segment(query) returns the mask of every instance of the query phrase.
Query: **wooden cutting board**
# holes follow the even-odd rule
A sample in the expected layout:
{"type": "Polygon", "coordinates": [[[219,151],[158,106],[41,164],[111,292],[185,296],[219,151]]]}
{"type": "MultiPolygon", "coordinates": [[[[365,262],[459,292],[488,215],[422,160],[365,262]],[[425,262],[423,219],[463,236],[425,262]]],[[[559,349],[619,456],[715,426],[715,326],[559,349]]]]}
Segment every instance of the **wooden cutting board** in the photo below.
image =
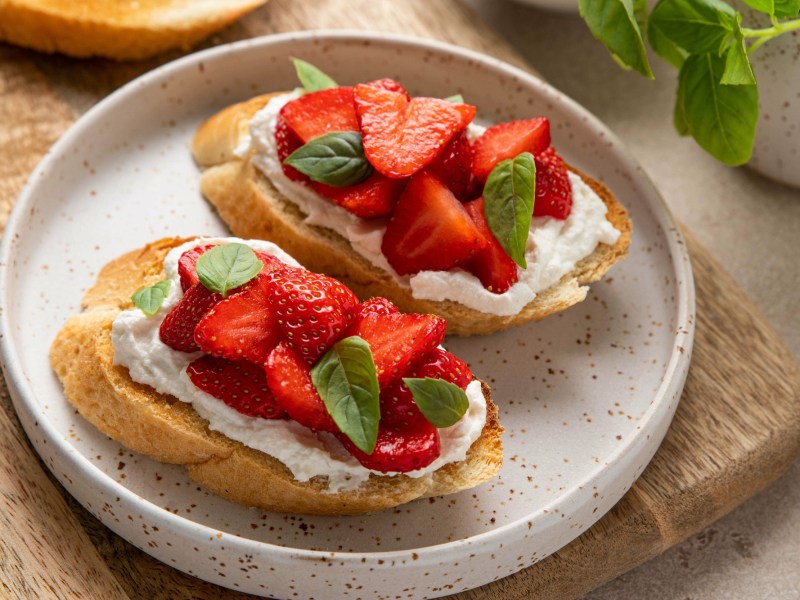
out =
{"type": "MultiPolygon", "coordinates": [[[[800,371],[780,339],[719,264],[686,232],[697,284],[697,331],[692,366],[674,422],[653,461],[623,499],[591,529],[558,553],[511,577],[457,596],[461,599],[563,598],[582,594],[627,571],[700,530],[773,481],[800,455],[800,371]]],[[[112,533],[73,500],[42,466],[15,417],[4,382],[0,389],[0,589],[11,597],[116,598],[237,598],[244,596],[192,578],[161,564],[112,533]]],[[[0,45],[0,229],[25,179],[48,148],[75,119],[106,94],[145,71],[178,55],[129,65],[97,60],[82,61],[48,56],[0,45]]],[[[320,0],[313,2],[275,0],[214,38],[207,45],[270,33],[317,28],[357,28],[390,31],[440,39],[481,51],[530,70],[508,45],[457,0],[320,0]]]]}

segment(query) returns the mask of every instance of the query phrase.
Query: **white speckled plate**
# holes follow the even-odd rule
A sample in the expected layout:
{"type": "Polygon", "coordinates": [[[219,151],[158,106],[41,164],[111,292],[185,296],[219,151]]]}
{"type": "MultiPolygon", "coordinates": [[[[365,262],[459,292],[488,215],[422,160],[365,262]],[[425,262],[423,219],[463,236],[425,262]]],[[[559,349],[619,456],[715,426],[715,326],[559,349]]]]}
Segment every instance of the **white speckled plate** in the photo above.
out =
{"type": "Polygon", "coordinates": [[[610,131],[574,102],[532,76],[490,58],[451,46],[416,39],[341,32],[287,34],[224,46],[181,59],[136,80],[94,107],[58,142],[38,167],[17,204],[3,240],[0,297],[2,308],[2,355],[18,414],[33,443],[52,472],[81,503],[117,533],[160,560],[196,576],[235,589],[282,598],[433,597],[471,588],[516,572],[565,545],[600,518],[620,498],[649,462],[672,419],[686,375],[692,343],[694,300],[689,259],[675,223],[649,180],[610,131]],[[364,517],[330,518],[267,514],[233,504],[199,489],[180,468],[160,464],[130,452],[100,434],[70,408],[48,363],[48,346],[64,320],[80,309],[80,298],[105,262],[162,235],[225,234],[225,228],[198,193],[198,173],[187,147],[197,125],[221,107],[259,93],[290,88],[296,84],[288,56],[304,57],[345,83],[393,76],[414,92],[442,97],[459,92],[479,107],[479,117],[487,122],[545,114],[552,120],[555,146],[574,164],[608,183],[631,212],[636,228],[629,258],[593,287],[586,302],[548,320],[484,338],[450,339],[447,346],[470,362],[476,374],[492,384],[505,429],[505,463],[498,479],[455,496],[425,500],[364,517]]]}

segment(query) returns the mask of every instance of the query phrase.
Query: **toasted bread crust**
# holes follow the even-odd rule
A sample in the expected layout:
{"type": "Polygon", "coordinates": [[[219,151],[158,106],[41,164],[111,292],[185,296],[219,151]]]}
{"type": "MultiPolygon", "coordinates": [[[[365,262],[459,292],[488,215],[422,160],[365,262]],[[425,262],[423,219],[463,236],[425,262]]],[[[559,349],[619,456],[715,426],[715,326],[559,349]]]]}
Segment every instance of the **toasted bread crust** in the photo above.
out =
{"type": "Polygon", "coordinates": [[[421,478],[373,476],[354,491],[323,493],[326,481],[316,478],[306,483],[297,482],[281,461],[211,430],[191,406],[131,380],[127,368],[113,365],[112,322],[121,311],[132,306],[129,296],[139,287],[152,284],[163,278],[162,264],[167,252],[187,240],[170,237],[115,259],[101,270],[96,285],[84,296],[84,311],[70,318],[58,334],[51,348],[51,364],[64,386],[66,397],[86,419],[104,433],[131,449],[161,461],[185,466],[190,476],[209,490],[237,502],[271,511],[331,515],[359,514],[403,504],[417,498],[451,493],[477,485],[496,475],[502,462],[502,441],[497,408],[491,400],[488,386],[482,385],[487,402],[487,422],[480,437],[469,450],[466,461],[447,465],[435,473],[421,478]]]}
{"type": "Polygon", "coordinates": [[[46,52],[59,52],[78,57],[103,56],[119,60],[142,59],[176,47],[187,49],[198,41],[266,2],[266,0],[171,0],[139,0],[136,10],[119,2],[102,0],[5,0],[0,3],[0,39],[16,44],[46,52]]]}
{"type": "Polygon", "coordinates": [[[359,297],[382,296],[390,298],[402,311],[438,314],[447,320],[449,333],[459,335],[482,335],[509,328],[559,312],[584,299],[588,291],[585,284],[598,280],[617,261],[626,255],[631,240],[632,224],[625,209],[605,185],[572,167],[592,188],[608,207],[607,218],[621,234],[614,246],[600,243],[593,253],[583,259],[555,285],[540,293],[515,316],[499,316],[480,312],[453,301],[435,301],[413,298],[410,289],[399,286],[392,276],[373,265],[354,251],[346,239],[331,230],[303,223],[304,214],[274,188],[271,182],[253,166],[251,161],[233,155],[245,125],[275,94],[267,94],[223,109],[200,126],[192,143],[192,150],[197,162],[204,170],[201,177],[201,191],[236,235],[247,238],[268,239],[278,244],[309,268],[342,279],[359,297]]]}

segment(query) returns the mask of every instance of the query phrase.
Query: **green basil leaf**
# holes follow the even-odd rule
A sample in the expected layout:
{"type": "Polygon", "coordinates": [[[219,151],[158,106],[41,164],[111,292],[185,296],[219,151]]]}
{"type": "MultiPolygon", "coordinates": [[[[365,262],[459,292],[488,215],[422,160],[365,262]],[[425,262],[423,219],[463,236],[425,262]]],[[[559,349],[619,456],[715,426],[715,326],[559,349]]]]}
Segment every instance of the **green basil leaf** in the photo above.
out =
{"type": "Polygon", "coordinates": [[[645,76],[652,79],[653,75],[648,62],[642,34],[637,19],[637,12],[634,5],[634,0],[579,0],[579,7],[580,13],[594,36],[598,39],[608,48],[615,60],[625,68],[633,69],[645,76]]]}
{"type": "Polygon", "coordinates": [[[464,99],[462,95],[460,94],[456,94],[445,98],[444,100],[455,103],[463,103],[464,99]]]}
{"type": "Polygon", "coordinates": [[[721,81],[722,85],[755,85],[756,81],[755,76],[750,63],[744,37],[737,21],[735,29],[735,41],[729,48],[726,54],[725,66],[721,81]]]}
{"type": "Polygon", "coordinates": [[[745,3],[756,10],[772,15],[775,13],[775,0],[744,0],[745,3]]]}
{"type": "Polygon", "coordinates": [[[242,243],[227,243],[216,246],[202,254],[197,261],[196,270],[200,282],[209,290],[220,294],[225,298],[229,291],[242,285],[255,277],[262,269],[264,265],[256,256],[252,249],[242,243]]]}
{"type": "Polygon", "coordinates": [[[774,15],[779,18],[792,18],[797,17],[800,12],[800,0],[774,0],[775,10],[774,15]]]}
{"type": "Polygon", "coordinates": [[[151,317],[156,314],[162,305],[168,294],[171,286],[171,281],[167,279],[158,282],[152,286],[139,288],[132,296],[132,300],[135,306],[139,308],[147,317],[151,317]]]}
{"type": "Polygon", "coordinates": [[[314,181],[337,187],[354,185],[363,181],[371,175],[373,170],[364,153],[361,134],[357,132],[332,132],[311,140],[296,150],[286,158],[284,162],[310,177],[314,181]]]}
{"type": "Polygon", "coordinates": [[[369,454],[373,452],[376,444],[380,417],[379,388],[373,356],[368,343],[358,336],[352,336],[341,340],[328,350],[311,370],[312,381],[333,420],[342,432],[361,450],[369,454]]]}
{"type": "Polygon", "coordinates": [[[459,386],[444,380],[432,378],[403,378],[403,381],[412,393],[414,401],[427,420],[437,428],[449,427],[459,421],[467,411],[469,403],[466,393],[459,386]]]}
{"type": "Polygon", "coordinates": [[[485,216],[490,229],[509,257],[522,268],[526,268],[525,251],[529,232],[535,197],[536,169],[533,155],[527,151],[514,158],[502,161],[495,166],[488,177],[483,191],[485,216]]]}
{"type": "Polygon", "coordinates": [[[656,22],[651,19],[648,24],[647,37],[651,47],[658,55],[679,69],[688,55],[688,53],[673,42],[670,38],[665,35],[656,22]]]}
{"type": "Polygon", "coordinates": [[[758,117],[758,93],[756,85],[721,85],[722,75],[725,69],[725,59],[712,54],[690,55],[681,68],[679,78],[679,88],[682,92],[684,116],[689,132],[701,147],[726,164],[733,166],[747,162],[751,156],[758,117]]]}
{"type": "Polygon", "coordinates": [[[326,89],[338,87],[338,84],[330,77],[313,65],[303,60],[292,57],[291,59],[294,64],[297,76],[303,87],[306,93],[318,91],[326,89]]]}
{"type": "Polygon", "coordinates": [[[677,45],[690,53],[699,54],[710,52],[719,53],[732,36],[736,21],[736,13],[733,8],[721,0],[660,0],[651,13],[650,19],[662,33],[677,45]]]}
{"type": "Polygon", "coordinates": [[[679,135],[684,136],[690,135],[689,128],[686,119],[684,104],[685,100],[685,87],[683,79],[679,77],[674,110],[673,115],[673,124],[679,135]]]}

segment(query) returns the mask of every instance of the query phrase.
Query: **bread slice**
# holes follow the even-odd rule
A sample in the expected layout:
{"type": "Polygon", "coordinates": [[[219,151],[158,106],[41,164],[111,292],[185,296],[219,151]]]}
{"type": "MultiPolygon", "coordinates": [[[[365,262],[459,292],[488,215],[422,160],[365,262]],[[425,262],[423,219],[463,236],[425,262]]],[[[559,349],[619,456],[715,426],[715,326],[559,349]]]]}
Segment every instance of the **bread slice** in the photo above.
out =
{"type": "Polygon", "coordinates": [[[117,0],[2,0],[0,4],[0,40],[47,52],[59,52],[78,57],[101,56],[121,60],[143,59],[176,47],[187,49],[198,41],[266,2],[266,0],[138,0],[134,3],[117,0]]]}
{"type": "Polygon", "coordinates": [[[331,515],[359,514],[399,505],[418,498],[452,493],[478,485],[496,475],[502,463],[502,441],[497,408],[491,400],[489,387],[483,384],[483,393],[487,400],[487,420],[481,435],[470,448],[465,461],[449,464],[429,475],[418,478],[403,476],[372,476],[356,490],[325,494],[326,479],[317,477],[305,483],[295,480],[289,470],[278,460],[209,429],[205,420],[188,404],[132,381],[126,368],[113,365],[112,322],[121,311],[132,306],[130,296],[137,288],[163,280],[162,262],[169,250],[188,240],[172,238],[155,242],[112,261],[99,272],[97,283],[84,296],[84,311],[70,318],[58,334],[51,348],[51,364],[63,384],[66,397],[86,419],[107,435],[131,449],[161,461],[185,466],[190,476],[209,490],[237,502],[271,511],[331,515]]]}
{"type": "Polygon", "coordinates": [[[346,239],[331,230],[304,223],[304,214],[281,194],[248,158],[241,159],[234,153],[252,118],[275,94],[266,94],[226,108],[203,123],[196,133],[192,146],[195,161],[204,169],[201,178],[201,190],[233,232],[240,237],[266,239],[276,242],[310,269],[341,279],[360,297],[383,296],[390,298],[402,311],[438,314],[447,320],[449,333],[459,335],[487,334],[543,318],[584,300],[588,290],[584,285],[599,279],[618,260],[625,256],[630,243],[632,224],[625,209],[605,185],[572,167],[592,188],[608,206],[607,218],[621,234],[614,246],[600,243],[593,253],[583,259],[555,285],[540,293],[516,315],[500,316],[480,312],[453,301],[435,301],[413,298],[410,289],[399,286],[391,275],[373,265],[354,251],[346,239]]]}

